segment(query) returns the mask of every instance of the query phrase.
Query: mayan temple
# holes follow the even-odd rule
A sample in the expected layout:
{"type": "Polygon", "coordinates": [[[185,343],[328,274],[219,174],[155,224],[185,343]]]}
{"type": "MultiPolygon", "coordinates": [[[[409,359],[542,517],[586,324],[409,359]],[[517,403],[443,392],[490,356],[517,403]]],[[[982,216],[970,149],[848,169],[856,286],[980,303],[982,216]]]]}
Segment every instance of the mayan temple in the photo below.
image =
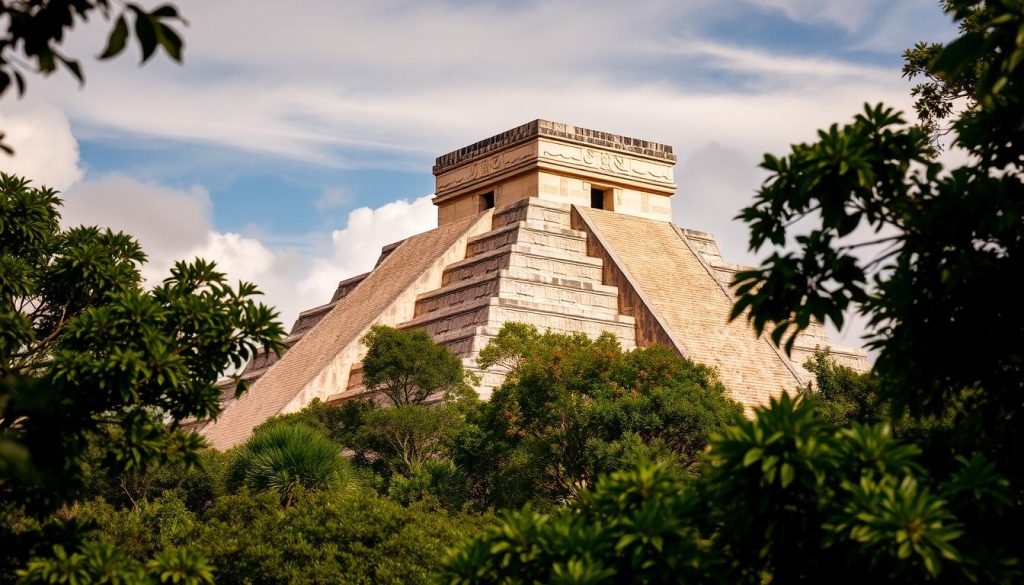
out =
{"type": "Polygon", "coordinates": [[[670,222],[676,158],[670,146],[539,119],[439,157],[434,167],[438,228],[384,247],[372,271],[340,282],[330,301],[301,313],[286,341],[289,348],[281,357],[261,355],[248,364],[243,375],[253,383],[241,400],[228,399],[222,417],[200,429],[212,445],[222,450],[247,440],[256,425],[272,416],[299,410],[316,398],[332,403],[366,395],[361,376],[362,337],[373,324],[423,329],[481,375],[480,395],[485,398],[501,381],[500,372],[478,371],[474,357],[506,322],[517,321],[560,332],[613,333],[626,348],[662,343],[684,356],[716,367],[733,398],[752,408],[807,381],[808,373],[799,365],[818,347],[829,347],[838,360],[859,370],[868,368],[866,355],[858,349],[832,347],[820,324],[801,335],[790,359],[763,336],[757,338],[744,320],[727,321],[733,300],[727,282],[740,267],[722,259],[713,235],[677,227],[670,222]]]}

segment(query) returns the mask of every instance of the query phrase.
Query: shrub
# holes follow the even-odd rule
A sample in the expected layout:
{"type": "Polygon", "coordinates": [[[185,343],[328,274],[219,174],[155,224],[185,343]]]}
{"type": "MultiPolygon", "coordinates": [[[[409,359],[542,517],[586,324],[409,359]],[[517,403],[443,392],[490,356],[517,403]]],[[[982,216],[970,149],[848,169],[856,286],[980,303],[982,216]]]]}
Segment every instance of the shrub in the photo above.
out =
{"type": "Polygon", "coordinates": [[[251,496],[239,495],[220,498],[196,534],[195,544],[217,569],[217,583],[224,585],[260,585],[332,583],[361,584],[408,584],[427,583],[446,550],[461,540],[477,533],[488,518],[426,510],[418,506],[406,507],[364,490],[346,493],[326,492],[297,494],[292,506],[282,509],[271,494],[251,496]]]}
{"type": "Polygon", "coordinates": [[[338,446],[320,433],[304,425],[274,425],[258,431],[236,452],[228,470],[227,479],[228,487],[235,492],[243,488],[255,493],[268,492],[276,494],[284,506],[292,503],[298,489],[315,490],[336,490],[354,486],[354,477],[349,463],[340,453],[338,446]]]}

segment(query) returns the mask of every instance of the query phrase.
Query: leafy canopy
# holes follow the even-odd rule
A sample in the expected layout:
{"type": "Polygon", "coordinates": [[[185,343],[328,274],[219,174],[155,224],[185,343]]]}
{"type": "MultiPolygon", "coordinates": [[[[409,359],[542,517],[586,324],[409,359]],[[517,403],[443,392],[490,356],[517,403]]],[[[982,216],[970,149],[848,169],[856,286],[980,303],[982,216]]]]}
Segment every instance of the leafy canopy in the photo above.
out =
{"type": "MultiPolygon", "coordinates": [[[[143,474],[152,467],[174,461],[195,463],[203,440],[181,425],[188,420],[216,417],[222,408],[217,380],[227,366],[237,369],[261,347],[278,349],[283,330],[273,311],[255,299],[260,293],[254,285],[242,281],[233,287],[211,262],[177,262],[168,278],[150,290],[143,288],[138,266],[147,258],[132,236],[93,227],[60,228],[59,197],[51,189],[34,187],[26,179],[0,174],[0,500],[4,514],[18,509],[37,520],[80,497],[86,482],[86,450],[92,447],[90,473],[143,474]]],[[[69,572],[121,564],[114,551],[93,547],[66,553],[54,548],[55,558],[32,565],[33,580],[58,566],[69,572]]],[[[14,552],[21,537],[6,523],[0,525],[0,537],[14,552]]],[[[239,377],[235,392],[246,390],[239,377]]]]}
{"type": "MultiPolygon", "coordinates": [[[[904,51],[903,76],[910,80],[921,79],[910,91],[915,100],[914,105],[919,124],[930,136],[934,146],[940,146],[939,140],[954,130],[950,120],[955,120],[959,112],[976,107],[975,97],[977,82],[985,66],[992,61],[987,55],[979,55],[977,62],[952,74],[934,69],[932,65],[944,48],[941,43],[929,42],[918,42],[915,46],[904,51]]],[[[959,29],[961,34],[981,32],[984,13],[978,6],[962,5],[959,29]]],[[[940,2],[945,10],[951,12],[957,9],[956,3],[946,0],[940,2]]]]}
{"type": "Polygon", "coordinates": [[[735,317],[744,314],[758,332],[771,328],[773,338],[791,347],[795,335],[815,318],[842,326],[844,312],[855,308],[869,319],[869,346],[878,352],[879,395],[899,414],[908,410],[913,416],[941,414],[951,403],[963,402],[954,424],[972,438],[963,449],[977,449],[998,462],[1002,471],[1024,481],[1024,403],[1020,389],[1024,371],[1024,307],[1012,276],[1024,272],[1024,138],[1024,35],[1024,14],[1017,0],[948,2],[949,11],[964,24],[962,36],[942,49],[928,65],[929,74],[949,85],[969,75],[973,106],[952,124],[956,145],[974,156],[966,165],[948,170],[934,158],[927,131],[907,125],[900,114],[883,106],[869,106],[850,123],[820,132],[818,142],[796,145],[786,157],[766,156],[761,166],[771,173],[751,205],[738,216],[750,226],[750,249],[776,248],[762,268],[737,274],[735,317]],[[794,224],[811,227],[801,233],[794,224]],[[867,241],[857,235],[874,233],[867,241]]]}
{"type": "Polygon", "coordinates": [[[135,240],[127,235],[93,227],[59,228],[59,198],[51,189],[36,189],[26,180],[2,173],[0,183],[0,319],[4,333],[0,340],[0,441],[3,448],[0,469],[0,493],[41,511],[51,510],[73,497],[82,485],[81,457],[89,433],[102,437],[106,465],[113,471],[140,470],[178,455],[192,459],[202,440],[179,426],[187,418],[214,418],[220,411],[220,392],[214,385],[226,365],[241,366],[261,344],[275,349],[283,331],[273,311],[252,299],[260,294],[254,285],[243,282],[232,288],[213,264],[200,260],[176,263],[169,278],[151,290],[142,289],[138,267],[146,258],[135,240]]]}
{"type": "Polygon", "coordinates": [[[678,471],[694,466],[710,435],[739,416],[741,408],[728,398],[713,369],[684,359],[664,347],[641,348],[626,353],[610,333],[593,340],[582,334],[539,333],[533,326],[509,322],[481,352],[478,361],[481,367],[504,366],[508,374],[503,384],[470,417],[466,430],[455,439],[455,462],[472,477],[481,498],[498,506],[521,505],[528,501],[551,504],[575,498],[602,474],[632,466],[638,461],[669,458],[678,471]]]}
{"type": "Polygon", "coordinates": [[[665,465],[645,464],[605,476],[566,508],[545,515],[528,506],[517,512],[510,512],[481,536],[454,550],[441,565],[442,583],[708,583],[760,585],[764,583],[969,582],[1012,583],[1022,575],[1013,536],[1000,517],[1014,508],[1007,483],[981,457],[961,458],[952,476],[939,482],[917,463],[918,448],[896,441],[885,423],[838,428],[817,415],[813,401],[796,401],[784,395],[750,420],[742,420],[712,437],[704,476],[688,481],[665,465]],[[967,532],[987,538],[963,538],[967,532]]]}
{"type": "Polygon", "coordinates": [[[474,393],[469,383],[460,359],[444,346],[436,344],[425,331],[417,329],[405,331],[379,324],[373,326],[361,341],[368,347],[363,362],[364,384],[370,392],[378,392],[394,406],[421,404],[430,400],[453,399],[474,393]]]}

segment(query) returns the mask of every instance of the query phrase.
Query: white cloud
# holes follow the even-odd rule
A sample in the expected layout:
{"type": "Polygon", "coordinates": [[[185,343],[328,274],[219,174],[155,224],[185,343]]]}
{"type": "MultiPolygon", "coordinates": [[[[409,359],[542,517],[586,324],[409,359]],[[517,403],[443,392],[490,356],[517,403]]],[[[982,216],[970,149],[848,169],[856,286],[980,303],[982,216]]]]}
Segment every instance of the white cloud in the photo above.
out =
{"type": "Polygon", "coordinates": [[[84,172],[79,165],[79,154],[77,142],[72,134],[69,120],[60,109],[43,102],[17,102],[6,96],[0,109],[0,131],[5,134],[4,142],[15,149],[13,157],[0,152],[0,169],[6,172],[18,174],[33,180],[36,185],[44,185],[59,190],[63,190],[81,178],[84,172]]]}
{"type": "Polygon", "coordinates": [[[207,234],[206,241],[194,248],[184,255],[185,259],[198,257],[214,261],[235,279],[256,282],[267,276],[274,263],[275,255],[258,240],[245,237],[235,233],[220,233],[211,231],[207,234]]]}
{"type": "Polygon", "coordinates": [[[893,70],[881,67],[864,65],[813,55],[795,55],[779,54],[760,49],[736,46],[710,41],[686,39],[668,43],[662,42],[651,47],[652,52],[659,52],[700,60],[721,70],[744,73],[754,75],[763,86],[772,88],[793,87],[797,81],[802,92],[833,84],[838,80],[848,84],[859,83],[877,86],[885,85],[895,77],[893,70]]]}
{"type": "MultiPolygon", "coordinates": [[[[338,167],[424,168],[429,157],[541,116],[664,141],[683,148],[717,142],[742,149],[765,136],[780,145],[813,131],[818,123],[850,115],[850,102],[905,99],[907,87],[896,72],[808,53],[796,56],[718,43],[705,32],[706,24],[751,16],[743,2],[646,2],[624,10],[614,1],[457,5],[395,2],[349,3],[310,1],[299,11],[278,11],[272,4],[229,0],[216,6],[185,1],[180,6],[192,24],[186,31],[186,64],[182,68],[157,61],[140,70],[130,57],[89,67],[89,84],[79,92],[68,79],[49,80],[31,88],[61,102],[86,131],[210,143],[338,167]],[[732,136],[733,114],[721,115],[714,103],[728,103],[753,125],[732,136]],[[745,75],[744,82],[709,83],[708,74],[745,75]],[[245,14],[246,26],[237,27],[237,14],[245,14]]],[[[871,16],[883,10],[881,1],[862,9],[835,1],[761,0],[768,5],[803,20],[846,19],[851,11],[871,16]]],[[[102,34],[89,31],[94,38],[80,41],[84,50],[102,42],[102,34]]]]}
{"type": "Polygon", "coordinates": [[[436,210],[431,201],[432,196],[426,196],[412,201],[400,200],[389,203],[375,209],[364,207],[351,211],[345,228],[333,232],[331,237],[334,250],[333,257],[318,259],[314,262],[312,272],[296,287],[304,293],[322,299],[321,303],[328,301],[336,286],[338,281],[370,270],[374,265],[383,246],[419,233],[432,229],[436,226],[436,210]]]}
{"type": "Polygon", "coordinates": [[[265,294],[265,302],[278,310],[286,327],[290,327],[299,311],[327,302],[339,281],[372,268],[383,246],[435,227],[436,212],[429,196],[411,201],[399,200],[374,209],[363,207],[350,212],[346,227],[332,232],[329,257],[312,257],[287,248],[272,248],[258,238],[216,230],[212,224],[212,206],[208,193],[200,187],[176,189],[116,175],[80,182],[65,192],[64,225],[97,225],[127,232],[138,239],[150,258],[142,272],[148,283],[155,284],[167,276],[174,261],[201,257],[213,261],[232,279],[254,282],[265,294]]]}
{"type": "Polygon", "coordinates": [[[127,232],[136,236],[154,262],[161,262],[203,240],[211,228],[210,221],[212,206],[208,193],[199,186],[186,190],[147,183],[122,175],[109,175],[100,178],[84,181],[66,190],[64,196],[63,220],[65,225],[97,225],[127,232]]]}
{"type": "Polygon", "coordinates": [[[854,2],[847,0],[747,0],[752,3],[766,8],[779,10],[792,20],[807,23],[821,22],[830,24],[851,32],[857,31],[868,22],[871,13],[877,12],[883,8],[887,2],[878,0],[858,0],[854,2]]]}

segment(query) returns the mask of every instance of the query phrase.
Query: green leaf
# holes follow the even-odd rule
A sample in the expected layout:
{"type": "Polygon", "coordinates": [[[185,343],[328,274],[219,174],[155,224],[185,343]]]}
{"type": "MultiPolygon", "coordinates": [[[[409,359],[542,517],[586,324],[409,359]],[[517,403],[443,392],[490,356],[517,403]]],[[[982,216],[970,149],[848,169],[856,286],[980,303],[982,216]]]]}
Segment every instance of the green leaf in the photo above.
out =
{"type": "Polygon", "coordinates": [[[84,83],[84,79],[78,60],[68,59],[59,54],[55,54],[56,57],[80,83],[84,83]]]}
{"type": "Polygon", "coordinates": [[[140,44],[142,52],[142,57],[141,62],[144,63],[151,58],[155,51],[157,44],[157,33],[151,16],[140,10],[136,10],[135,28],[136,36],[140,44]]]}
{"type": "Polygon", "coordinates": [[[780,470],[780,477],[781,487],[786,488],[794,479],[795,473],[794,468],[791,463],[783,463],[780,470]]]}
{"type": "Polygon", "coordinates": [[[155,17],[160,18],[171,18],[180,19],[180,16],[177,11],[176,7],[170,4],[164,4],[153,10],[150,14],[155,17]]]}
{"type": "Polygon", "coordinates": [[[763,450],[760,448],[751,448],[745,455],[743,461],[743,466],[746,467],[756,462],[761,458],[763,454],[763,450]]]}
{"type": "Polygon", "coordinates": [[[165,51],[171,59],[180,63],[182,59],[181,51],[183,44],[180,37],[171,28],[160,23],[156,23],[156,30],[159,44],[163,47],[165,51]]]}
{"type": "Polygon", "coordinates": [[[955,77],[974,64],[984,54],[985,46],[985,40],[983,35],[979,33],[968,33],[949,44],[942,50],[932,63],[930,68],[933,73],[951,78],[955,77]]]}
{"type": "Polygon", "coordinates": [[[99,59],[104,60],[109,59],[121,53],[125,49],[128,33],[128,26],[123,14],[118,17],[114,28],[111,30],[106,47],[99,59]]]}

